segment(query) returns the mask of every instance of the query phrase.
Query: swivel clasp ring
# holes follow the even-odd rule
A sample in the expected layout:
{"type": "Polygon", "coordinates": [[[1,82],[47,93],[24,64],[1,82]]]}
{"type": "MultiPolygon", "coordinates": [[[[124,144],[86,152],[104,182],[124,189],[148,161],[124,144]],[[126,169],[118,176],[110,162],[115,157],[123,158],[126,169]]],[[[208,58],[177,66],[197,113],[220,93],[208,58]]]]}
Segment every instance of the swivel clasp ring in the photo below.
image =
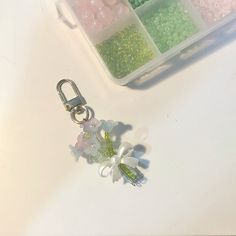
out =
{"type": "Polygon", "coordinates": [[[74,81],[67,79],[63,79],[59,81],[57,85],[57,91],[62,102],[66,110],[66,111],[70,112],[71,117],[72,121],[78,124],[82,124],[90,119],[91,119],[91,112],[89,107],[85,106],[87,104],[86,101],[80,92],[77,86],[74,81]],[[69,83],[76,96],[73,98],[69,100],[67,98],[64,93],[62,89],[63,85],[67,83],[69,83]],[[81,120],[79,120],[76,116],[84,114],[85,114],[85,117],[81,120]]]}

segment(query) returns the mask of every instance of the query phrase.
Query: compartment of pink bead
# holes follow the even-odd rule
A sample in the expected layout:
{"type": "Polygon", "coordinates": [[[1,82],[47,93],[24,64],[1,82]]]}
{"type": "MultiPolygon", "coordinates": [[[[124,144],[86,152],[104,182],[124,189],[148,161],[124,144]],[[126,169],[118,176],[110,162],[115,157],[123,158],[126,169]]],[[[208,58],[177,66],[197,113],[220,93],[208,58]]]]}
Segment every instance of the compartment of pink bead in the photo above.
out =
{"type": "Polygon", "coordinates": [[[178,54],[182,51],[206,36],[213,31],[235,19],[236,4],[236,0],[136,0],[59,0],[57,3],[57,9],[62,20],[71,28],[77,28],[83,32],[89,44],[93,47],[93,51],[103,67],[107,75],[115,82],[122,85],[126,84],[136,79],[149,75],[156,76],[161,65],[167,64],[170,59],[178,54]],[[65,16],[62,6],[67,8],[72,17],[73,21],[65,16]]]}

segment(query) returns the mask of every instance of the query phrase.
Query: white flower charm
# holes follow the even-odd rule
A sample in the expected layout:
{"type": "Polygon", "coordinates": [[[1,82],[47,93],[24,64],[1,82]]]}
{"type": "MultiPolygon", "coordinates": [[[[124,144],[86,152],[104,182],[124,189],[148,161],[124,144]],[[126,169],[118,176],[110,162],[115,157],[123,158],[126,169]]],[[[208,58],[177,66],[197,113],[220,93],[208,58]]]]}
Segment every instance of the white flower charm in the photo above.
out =
{"type": "Polygon", "coordinates": [[[124,164],[134,169],[138,166],[138,159],[135,158],[130,155],[133,153],[133,148],[131,144],[127,143],[123,143],[119,148],[117,154],[111,157],[111,159],[101,164],[100,169],[99,167],[99,172],[102,177],[106,177],[111,174],[113,182],[118,181],[122,176],[122,174],[120,170],[120,164],[124,164]]]}
{"type": "Polygon", "coordinates": [[[77,142],[75,146],[81,153],[85,151],[87,147],[88,148],[89,146],[89,139],[85,136],[87,136],[86,133],[80,133],[80,134],[77,139],[77,142]]]}
{"type": "Polygon", "coordinates": [[[92,136],[89,140],[89,147],[84,150],[84,151],[87,155],[96,156],[101,145],[100,144],[98,140],[97,140],[95,136],[92,136]]]}

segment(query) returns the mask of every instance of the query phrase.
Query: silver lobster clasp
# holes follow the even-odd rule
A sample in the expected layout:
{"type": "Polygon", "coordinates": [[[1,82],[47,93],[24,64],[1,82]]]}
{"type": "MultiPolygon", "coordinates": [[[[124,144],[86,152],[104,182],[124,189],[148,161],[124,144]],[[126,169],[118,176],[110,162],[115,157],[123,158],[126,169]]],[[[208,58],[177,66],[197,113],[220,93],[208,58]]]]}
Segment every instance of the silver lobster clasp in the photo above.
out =
{"type": "Polygon", "coordinates": [[[86,101],[80,92],[74,81],[67,79],[63,79],[57,83],[57,90],[60,98],[66,110],[70,112],[72,120],[76,123],[79,124],[81,124],[88,120],[90,116],[90,113],[88,107],[84,106],[87,104],[86,101]],[[75,94],[75,97],[69,100],[67,98],[64,93],[62,89],[62,86],[67,83],[69,83],[75,94]],[[78,120],[75,115],[79,115],[83,114],[84,112],[86,115],[86,117],[82,120],[78,120]]]}
{"type": "Polygon", "coordinates": [[[66,110],[70,112],[73,109],[78,106],[82,106],[86,105],[86,102],[79,90],[74,81],[68,79],[64,79],[60,81],[59,81],[57,85],[57,90],[61,100],[63,103],[66,110]],[[70,100],[67,100],[67,99],[63,91],[62,90],[62,86],[67,83],[69,83],[71,86],[76,96],[70,100]]]}

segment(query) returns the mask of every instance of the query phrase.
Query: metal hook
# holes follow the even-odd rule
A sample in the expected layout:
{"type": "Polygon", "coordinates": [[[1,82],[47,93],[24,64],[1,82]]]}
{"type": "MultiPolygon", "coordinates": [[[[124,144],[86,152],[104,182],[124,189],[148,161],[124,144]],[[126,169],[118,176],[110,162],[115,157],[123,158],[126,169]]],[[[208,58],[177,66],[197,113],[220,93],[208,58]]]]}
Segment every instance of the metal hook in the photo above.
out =
{"type": "Polygon", "coordinates": [[[61,100],[63,103],[67,112],[68,110],[69,112],[74,108],[78,106],[81,106],[86,105],[86,102],[79,90],[74,81],[68,79],[64,79],[60,81],[59,81],[57,85],[57,90],[61,100]],[[70,100],[67,99],[63,91],[62,90],[62,86],[67,83],[69,83],[71,86],[76,96],[70,100]]]}
{"type": "Polygon", "coordinates": [[[70,112],[72,121],[73,121],[78,124],[82,124],[90,119],[90,112],[88,108],[89,107],[84,106],[86,105],[86,101],[80,92],[74,81],[67,79],[63,79],[57,83],[57,90],[60,98],[66,110],[70,112]],[[62,89],[62,86],[67,83],[69,83],[71,86],[76,96],[73,98],[69,100],[67,98],[64,93],[62,89]],[[80,115],[82,114],[85,113],[85,118],[82,120],[78,120],[76,117],[76,115],[80,115]]]}

